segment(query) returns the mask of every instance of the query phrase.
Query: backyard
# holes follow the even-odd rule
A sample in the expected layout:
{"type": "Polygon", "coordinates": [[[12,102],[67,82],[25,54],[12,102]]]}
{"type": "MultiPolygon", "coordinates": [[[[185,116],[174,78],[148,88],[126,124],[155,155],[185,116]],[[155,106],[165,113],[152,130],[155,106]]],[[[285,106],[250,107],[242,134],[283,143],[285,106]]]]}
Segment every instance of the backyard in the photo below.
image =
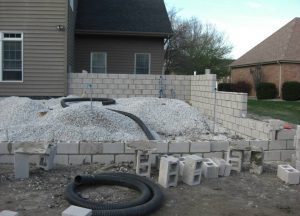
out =
{"type": "Polygon", "coordinates": [[[283,120],[284,121],[295,124],[300,124],[300,101],[295,102],[285,101],[262,100],[257,100],[251,99],[249,100],[248,101],[248,113],[251,115],[263,117],[270,117],[283,120]]]}

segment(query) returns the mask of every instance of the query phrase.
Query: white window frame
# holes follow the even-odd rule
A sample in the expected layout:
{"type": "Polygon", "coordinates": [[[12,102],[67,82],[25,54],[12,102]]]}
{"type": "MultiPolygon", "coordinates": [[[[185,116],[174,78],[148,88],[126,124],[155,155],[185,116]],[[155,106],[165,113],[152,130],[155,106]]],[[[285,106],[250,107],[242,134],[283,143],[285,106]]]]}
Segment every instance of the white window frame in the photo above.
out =
{"type": "Polygon", "coordinates": [[[101,52],[93,51],[95,52],[91,52],[90,55],[90,72],[93,73],[93,64],[92,66],[93,58],[93,54],[96,53],[101,53],[105,55],[105,73],[103,74],[107,74],[107,53],[105,52],[101,52]]]}
{"type": "Polygon", "coordinates": [[[24,60],[23,56],[24,48],[24,44],[23,40],[24,36],[23,32],[9,31],[1,31],[0,34],[0,82],[14,83],[15,82],[20,83],[20,82],[22,83],[24,79],[24,66],[23,68],[24,60]],[[3,45],[3,41],[21,41],[21,46],[22,50],[21,55],[21,62],[22,60],[21,67],[22,79],[20,80],[3,80],[3,50],[2,50],[3,45]],[[19,38],[4,38],[4,34],[21,34],[21,37],[19,38]]]}
{"type": "Polygon", "coordinates": [[[148,74],[151,74],[151,53],[135,53],[134,62],[134,74],[137,74],[136,71],[137,73],[136,68],[136,61],[137,55],[141,54],[144,55],[148,55],[149,59],[148,72],[148,74]]]}

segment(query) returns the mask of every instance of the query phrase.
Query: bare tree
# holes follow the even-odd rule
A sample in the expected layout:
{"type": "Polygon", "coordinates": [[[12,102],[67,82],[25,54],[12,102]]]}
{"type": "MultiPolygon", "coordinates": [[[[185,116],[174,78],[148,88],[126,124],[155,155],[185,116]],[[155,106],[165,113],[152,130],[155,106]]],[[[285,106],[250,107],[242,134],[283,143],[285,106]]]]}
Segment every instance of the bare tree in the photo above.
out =
{"type": "Polygon", "coordinates": [[[177,11],[174,7],[169,11],[169,15],[173,30],[173,35],[166,44],[166,51],[165,55],[166,65],[166,73],[185,74],[192,74],[195,70],[203,73],[205,68],[211,68],[215,73],[224,74],[224,70],[228,71],[227,62],[226,56],[231,52],[232,48],[227,42],[223,33],[218,31],[212,24],[204,24],[194,17],[187,19],[183,19],[177,16],[177,11]]]}
{"type": "Polygon", "coordinates": [[[262,67],[259,63],[259,65],[257,65],[253,68],[250,68],[250,72],[252,76],[254,84],[255,84],[255,86],[263,81],[263,74],[262,67]]]}

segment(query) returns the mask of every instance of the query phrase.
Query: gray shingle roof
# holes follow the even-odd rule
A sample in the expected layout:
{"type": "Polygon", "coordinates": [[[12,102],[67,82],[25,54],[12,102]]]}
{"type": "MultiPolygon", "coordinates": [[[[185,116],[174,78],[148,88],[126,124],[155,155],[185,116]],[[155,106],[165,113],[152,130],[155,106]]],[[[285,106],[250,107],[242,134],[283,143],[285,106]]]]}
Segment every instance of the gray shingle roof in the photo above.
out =
{"type": "Polygon", "coordinates": [[[294,18],[294,19],[274,33],[252,49],[235,61],[229,66],[236,67],[264,63],[280,61],[293,62],[300,62],[300,18],[294,18]]]}
{"type": "Polygon", "coordinates": [[[76,25],[76,32],[101,33],[129,33],[133,34],[134,33],[144,35],[150,35],[165,36],[171,34],[172,31],[171,26],[163,0],[79,0],[76,25]]]}

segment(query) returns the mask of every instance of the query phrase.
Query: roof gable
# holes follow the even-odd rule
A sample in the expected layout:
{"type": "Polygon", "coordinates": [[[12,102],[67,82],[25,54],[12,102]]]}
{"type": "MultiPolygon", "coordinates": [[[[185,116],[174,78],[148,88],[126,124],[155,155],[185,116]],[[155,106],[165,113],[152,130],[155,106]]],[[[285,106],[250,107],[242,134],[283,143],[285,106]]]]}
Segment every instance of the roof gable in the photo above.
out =
{"type": "Polygon", "coordinates": [[[76,28],[77,34],[78,32],[113,33],[131,33],[167,35],[172,32],[171,26],[163,0],[79,0],[78,11],[77,15],[76,28]]]}
{"type": "Polygon", "coordinates": [[[294,18],[294,19],[267,38],[245,54],[231,64],[232,67],[239,66],[250,65],[254,64],[271,62],[282,61],[289,61],[300,62],[300,18],[294,18]]]}

